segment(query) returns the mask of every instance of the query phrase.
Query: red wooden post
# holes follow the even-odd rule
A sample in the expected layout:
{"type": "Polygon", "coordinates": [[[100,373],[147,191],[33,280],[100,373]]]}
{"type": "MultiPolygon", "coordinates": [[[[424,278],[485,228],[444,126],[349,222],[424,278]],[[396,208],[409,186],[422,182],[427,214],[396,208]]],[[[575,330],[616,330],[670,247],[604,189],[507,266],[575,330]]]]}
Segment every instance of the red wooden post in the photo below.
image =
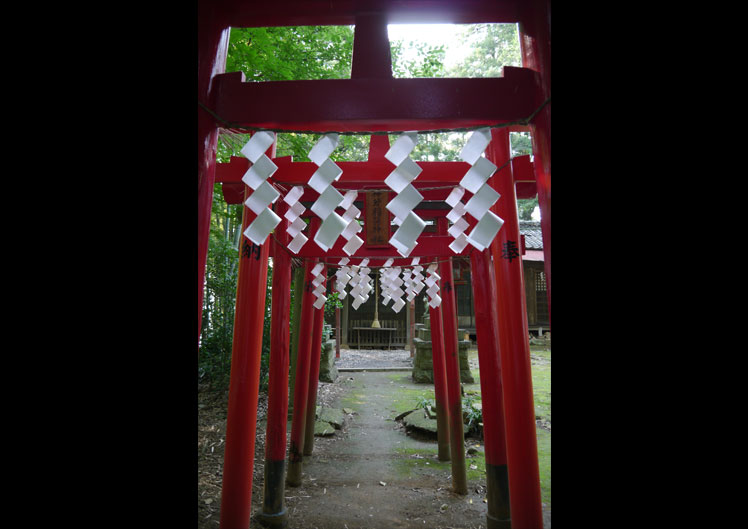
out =
{"type": "Polygon", "coordinates": [[[286,480],[287,486],[296,487],[301,484],[301,479],[305,433],[310,360],[312,349],[312,337],[314,322],[314,309],[313,305],[315,298],[313,294],[311,269],[315,266],[316,262],[312,260],[305,260],[304,287],[302,302],[299,348],[297,355],[291,437],[288,458],[288,466],[286,480]]]}
{"type": "Polygon", "coordinates": [[[441,305],[434,308],[429,305],[431,344],[432,342],[432,361],[434,376],[434,380],[437,422],[438,458],[441,461],[450,461],[449,410],[445,358],[442,314],[441,305]]]}
{"type": "MultiPolygon", "coordinates": [[[[243,236],[240,253],[231,365],[220,518],[220,529],[247,529],[250,518],[259,382],[269,247],[269,239],[259,247],[243,236]]],[[[243,211],[243,231],[256,216],[246,206],[243,211]]],[[[245,188],[245,197],[251,193],[251,189],[245,188]]]]}
{"type": "MultiPolygon", "coordinates": [[[[495,205],[497,214],[505,220],[494,241],[498,251],[494,260],[497,282],[497,307],[501,371],[503,376],[507,460],[509,473],[511,516],[513,529],[525,529],[542,527],[542,509],[540,492],[536,429],[525,298],[522,271],[522,263],[519,247],[520,236],[514,184],[509,166],[492,177],[491,184],[501,196],[495,205]]],[[[492,140],[486,151],[486,157],[499,167],[509,158],[509,139],[507,129],[493,129],[492,140]]]]}
{"type": "MultiPolygon", "coordinates": [[[[271,329],[271,341],[268,389],[268,407],[264,477],[264,499],[262,511],[257,517],[264,525],[279,527],[285,525],[288,517],[284,499],[284,483],[287,430],[290,325],[290,311],[291,259],[286,247],[290,239],[285,229],[276,230],[277,241],[273,241],[274,247],[272,290],[271,329]]],[[[284,201],[280,200],[276,204],[276,213],[282,218],[288,207],[284,201]]]]}
{"type": "MultiPolygon", "coordinates": [[[[319,309],[313,308],[314,314],[314,326],[312,338],[312,345],[309,374],[307,405],[306,416],[305,438],[303,450],[303,455],[308,456],[312,455],[313,451],[314,437],[314,428],[316,413],[316,403],[320,369],[322,332],[324,323],[324,305],[319,309]]],[[[327,271],[327,266],[324,266],[321,272],[322,275],[326,277],[327,271]]],[[[320,284],[326,285],[326,280],[320,284]]]]}
{"type": "Polygon", "coordinates": [[[335,336],[336,344],[336,359],[340,359],[340,351],[341,329],[341,321],[340,308],[336,306],[335,310],[336,328],[336,338],[335,336]]]}
{"type": "Polygon", "coordinates": [[[470,254],[478,352],[479,359],[483,417],[483,429],[485,452],[487,492],[487,529],[508,529],[510,525],[510,512],[505,432],[504,407],[499,347],[498,320],[495,301],[497,296],[496,292],[495,275],[489,249],[480,252],[473,250],[470,254]]]}
{"type": "Polygon", "coordinates": [[[380,78],[389,79],[393,77],[392,72],[390,46],[387,29],[387,17],[385,13],[370,12],[358,14],[355,19],[355,25],[351,75],[351,79],[368,78],[380,78]]]}
{"type": "MultiPolygon", "coordinates": [[[[442,298],[442,313],[445,361],[447,384],[451,460],[453,491],[459,494],[467,494],[467,481],[465,459],[464,438],[459,361],[459,352],[457,330],[457,323],[456,300],[453,282],[453,266],[451,257],[442,261],[439,268],[440,282],[440,294],[442,298]]],[[[447,219],[443,217],[438,220],[440,232],[446,225],[447,219]]]]}
{"type": "Polygon", "coordinates": [[[415,354],[415,340],[414,342],[415,334],[415,299],[414,299],[408,303],[409,317],[410,321],[409,330],[409,339],[410,357],[413,358],[415,354]]]}
{"type": "MultiPolygon", "coordinates": [[[[519,25],[520,41],[523,67],[537,71],[540,75],[539,89],[543,100],[551,97],[550,0],[534,0],[520,4],[521,18],[519,25]]],[[[541,228],[543,241],[544,267],[546,278],[549,319],[551,319],[551,106],[549,102],[535,117],[531,125],[535,173],[541,219],[541,228]]]]}
{"type": "MultiPolygon", "coordinates": [[[[202,108],[198,107],[198,150],[197,154],[198,170],[198,318],[198,340],[201,330],[206,260],[208,249],[210,220],[215,174],[215,162],[218,133],[218,129],[214,118],[202,108]]],[[[209,2],[202,1],[198,2],[198,101],[212,108],[215,102],[211,91],[213,76],[224,72],[229,38],[229,25],[220,19],[216,7],[209,2]]]]}

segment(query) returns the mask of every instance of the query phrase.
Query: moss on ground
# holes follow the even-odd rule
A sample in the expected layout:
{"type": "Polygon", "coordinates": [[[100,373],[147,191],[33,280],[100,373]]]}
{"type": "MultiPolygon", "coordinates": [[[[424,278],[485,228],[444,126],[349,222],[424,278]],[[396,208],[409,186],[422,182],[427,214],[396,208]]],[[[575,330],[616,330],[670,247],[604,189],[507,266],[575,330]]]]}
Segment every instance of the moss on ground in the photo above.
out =
{"type": "MultiPolygon", "coordinates": [[[[531,347],[531,353],[536,358],[532,365],[533,390],[536,415],[542,422],[551,423],[551,350],[541,346],[531,347]]],[[[387,376],[393,391],[391,403],[387,408],[392,414],[392,418],[401,413],[415,408],[422,399],[434,399],[434,384],[414,384],[410,377],[410,373],[396,372],[387,376]]],[[[395,465],[400,476],[405,477],[421,469],[434,469],[448,473],[451,472],[451,463],[438,461],[437,456],[438,447],[434,445],[433,449],[396,448],[397,453],[406,457],[398,458],[395,465]],[[423,457],[412,457],[416,455],[423,457]]],[[[537,427],[537,439],[541,493],[542,501],[550,506],[551,502],[551,431],[537,427]]],[[[485,459],[483,453],[465,457],[468,481],[485,480],[485,459]]],[[[358,410],[367,403],[366,389],[359,381],[355,381],[350,394],[342,399],[342,406],[358,410]]],[[[477,401],[480,397],[479,370],[473,367],[472,371],[476,384],[463,384],[466,394],[474,394],[477,401]]],[[[477,367],[477,350],[473,349],[469,351],[469,358],[477,367]]]]}
{"type": "Polygon", "coordinates": [[[537,433],[539,469],[541,493],[541,500],[545,503],[551,505],[551,432],[538,428],[537,433]]]}
{"type": "Polygon", "coordinates": [[[416,474],[419,469],[426,471],[451,472],[451,461],[440,461],[437,459],[438,449],[435,445],[434,449],[422,448],[396,448],[396,453],[402,457],[396,459],[395,466],[398,477],[405,478],[416,474]]]}

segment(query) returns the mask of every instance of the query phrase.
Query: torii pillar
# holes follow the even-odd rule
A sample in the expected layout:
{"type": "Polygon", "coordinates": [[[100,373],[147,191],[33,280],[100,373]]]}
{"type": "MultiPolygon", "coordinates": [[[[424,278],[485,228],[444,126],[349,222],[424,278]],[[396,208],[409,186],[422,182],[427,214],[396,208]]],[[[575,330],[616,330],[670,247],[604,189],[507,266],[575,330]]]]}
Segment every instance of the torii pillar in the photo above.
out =
{"type": "MultiPolygon", "coordinates": [[[[206,263],[208,250],[210,221],[216,164],[216,152],[218,136],[218,128],[215,120],[205,109],[198,107],[197,173],[198,201],[198,301],[197,338],[199,339],[201,327],[206,263]]],[[[199,1],[198,9],[198,101],[210,108],[215,107],[215,95],[212,91],[213,77],[225,71],[230,29],[219,14],[223,10],[206,1],[199,1]]]]}
{"type": "MultiPolygon", "coordinates": [[[[520,237],[515,188],[510,165],[492,176],[490,183],[501,196],[494,206],[495,212],[504,222],[492,244],[497,287],[496,305],[498,318],[500,364],[503,387],[506,435],[506,447],[512,529],[530,529],[543,527],[540,489],[535,416],[525,297],[519,241],[520,237]]],[[[486,157],[500,168],[510,157],[509,132],[505,129],[492,129],[492,140],[486,150],[486,157]]]]}
{"type": "MultiPolygon", "coordinates": [[[[268,262],[270,243],[268,239],[259,247],[243,236],[240,249],[236,304],[233,336],[223,475],[220,520],[220,529],[248,528],[250,518],[257,411],[268,262]]],[[[257,216],[246,206],[243,210],[243,231],[257,216]]],[[[245,185],[245,199],[253,191],[245,185]]],[[[269,150],[270,156],[274,156],[275,142],[269,150]]]]}
{"type": "MultiPolygon", "coordinates": [[[[544,100],[551,96],[551,47],[550,0],[535,0],[520,4],[521,16],[519,24],[520,44],[523,67],[531,69],[539,73],[538,92],[544,100]]],[[[541,219],[544,259],[544,268],[546,276],[549,322],[551,318],[551,104],[549,103],[534,117],[531,127],[535,174],[541,219]]]]}

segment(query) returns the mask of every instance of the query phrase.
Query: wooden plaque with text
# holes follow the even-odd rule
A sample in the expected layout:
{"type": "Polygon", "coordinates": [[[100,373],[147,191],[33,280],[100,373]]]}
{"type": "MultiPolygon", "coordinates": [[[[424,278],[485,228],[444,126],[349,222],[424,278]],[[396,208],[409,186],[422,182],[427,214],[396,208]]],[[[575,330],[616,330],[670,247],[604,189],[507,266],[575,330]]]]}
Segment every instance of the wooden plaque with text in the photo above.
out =
{"type": "Polygon", "coordinates": [[[390,236],[390,213],[386,208],[389,198],[389,191],[369,191],[365,193],[365,217],[366,247],[380,247],[389,245],[390,236]]]}

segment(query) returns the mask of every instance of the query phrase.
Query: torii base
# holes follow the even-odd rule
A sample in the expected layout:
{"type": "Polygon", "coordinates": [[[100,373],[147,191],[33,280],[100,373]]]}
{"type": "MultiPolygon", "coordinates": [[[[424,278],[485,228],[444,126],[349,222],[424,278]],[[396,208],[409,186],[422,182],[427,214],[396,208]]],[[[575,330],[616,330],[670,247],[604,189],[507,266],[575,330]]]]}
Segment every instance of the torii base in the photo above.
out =
{"type": "MultiPolygon", "coordinates": [[[[413,363],[412,380],[417,383],[434,383],[433,363],[432,356],[432,345],[430,333],[430,318],[427,311],[423,319],[424,323],[420,324],[415,324],[417,336],[414,338],[415,352],[413,363]]],[[[470,370],[468,358],[468,351],[471,344],[470,340],[462,340],[458,342],[459,350],[460,382],[471,384],[476,382],[470,370]]]]}

